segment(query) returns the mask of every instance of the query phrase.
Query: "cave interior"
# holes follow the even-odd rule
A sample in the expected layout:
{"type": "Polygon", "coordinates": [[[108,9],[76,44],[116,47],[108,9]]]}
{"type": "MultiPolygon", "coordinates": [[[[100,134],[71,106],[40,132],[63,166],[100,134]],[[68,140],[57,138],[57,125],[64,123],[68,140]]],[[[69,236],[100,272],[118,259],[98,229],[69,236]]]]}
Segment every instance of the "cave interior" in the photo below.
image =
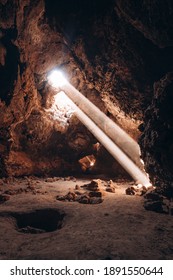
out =
{"type": "Polygon", "coordinates": [[[171,259],[173,255],[172,225],[173,205],[173,62],[173,4],[171,0],[161,1],[135,0],[61,0],[57,1],[43,0],[0,0],[0,221],[2,225],[0,231],[0,259],[39,259],[73,259],[107,259],[171,259]],[[63,95],[57,95],[61,90],[51,86],[48,77],[49,73],[56,69],[63,73],[70,84],[92,103],[114,123],[130,136],[140,148],[143,172],[149,177],[151,188],[139,187],[129,174],[81,121],[63,95]],[[126,252],[123,248],[129,241],[129,235],[133,236],[134,226],[139,233],[143,227],[142,237],[147,237],[141,248],[133,239],[126,252]],[[49,249],[42,248],[43,237],[52,238],[49,249]],[[113,217],[113,213],[122,226],[116,231],[113,217]],[[53,244],[55,237],[54,232],[58,236],[59,242],[54,253],[53,244]],[[21,236],[26,235],[26,246],[22,245],[21,236]],[[110,228],[110,238],[106,239],[107,226],[110,228]],[[113,241],[114,232],[122,238],[113,241]],[[87,244],[80,233],[84,229],[83,235],[88,237],[87,244]],[[40,237],[37,253],[34,245],[40,237]],[[63,252],[64,238],[69,239],[63,252]],[[124,231],[127,231],[127,239],[122,240],[124,231]],[[7,231],[8,242],[4,243],[4,236],[7,231]],[[83,245],[73,243],[76,237],[83,245]],[[15,237],[16,244],[10,245],[15,237]],[[153,218],[157,223],[152,225],[153,218]],[[91,215],[94,220],[89,222],[91,215]],[[97,240],[97,232],[100,236],[97,240]]]}

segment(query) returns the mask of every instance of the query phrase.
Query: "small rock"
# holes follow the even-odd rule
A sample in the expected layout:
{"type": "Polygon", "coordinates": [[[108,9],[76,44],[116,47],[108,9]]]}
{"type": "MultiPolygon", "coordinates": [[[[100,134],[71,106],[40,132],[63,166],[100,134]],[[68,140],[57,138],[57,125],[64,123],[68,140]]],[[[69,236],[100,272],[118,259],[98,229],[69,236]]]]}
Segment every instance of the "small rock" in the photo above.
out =
{"type": "Polygon", "coordinates": [[[126,194],[129,195],[135,195],[136,192],[134,187],[128,187],[126,190],[126,194]]]}
{"type": "Polygon", "coordinates": [[[73,176],[67,176],[69,177],[65,177],[64,180],[67,181],[71,181],[72,180],[73,182],[74,178],[73,176]]]}
{"type": "Polygon", "coordinates": [[[57,196],[56,198],[57,200],[68,201],[75,201],[76,199],[76,194],[73,192],[69,192],[64,196],[59,196],[61,197],[57,196]]]}
{"type": "Polygon", "coordinates": [[[54,179],[52,178],[48,178],[44,181],[47,182],[54,182],[54,179]]]}
{"type": "Polygon", "coordinates": [[[111,180],[109,180],[107,184],[107,187],[114,188],[114,189],[118,187],[117,184],[116,184],[111,180]]]}
{"type": "Polygon", "coordinates": [[[103,202],[103,199],[100,197],[90,197],[87,195],[85,195],[81,197],[80,198],[78,201],[79,203],[88,204],[98,204],[103,202]]]}
{"type": "Polygon", "coordinates": [[[56,196],[56,199],[60,201],[65,201],[65,199],[66,201],[65,196],[56,196]]]}
{"type": "Polygon", "coordinates": [[[92,191],[88,193],[89,197],[102,197],[102,193],[100,192],[94,191],[92,191]]]}
{"type": "Polygon", "coordinates": [[[87,204],[90,204],[90,197],[86,195],[82,196],[78,199],[79,204],[80,203],[87,204]]]}
{"type": "Polygon", "coordinates": [[[99,191],[100,189],[99,190],[100,184],[100,180],[92,180],[91,183],[81,186],[87,188],[88,190],[95,191],[99,191]]]}
{"type": "Polygon", "coordinates": [[[59,177],[54,177],[54,181],[58,181],[62,178],[59,177]]]}
{"type": "Polygon", "coordinates": [[[115,193],[115,188],[113,187],[107,187],[106,190],[108,192],[115,193]]]}
{"type": "Polygon", "coordinates": [[[76,190],[79,190],[80,188],[79,184],[78,186],[77,184],[75,187],[76,190]]]}
{"type": "Polygon", "coordinates": [[[141,196],[146,194],[148,190],[149,189],[144,186],[142,186],[140,190],[139,196],[140,194],[141,196]]]}

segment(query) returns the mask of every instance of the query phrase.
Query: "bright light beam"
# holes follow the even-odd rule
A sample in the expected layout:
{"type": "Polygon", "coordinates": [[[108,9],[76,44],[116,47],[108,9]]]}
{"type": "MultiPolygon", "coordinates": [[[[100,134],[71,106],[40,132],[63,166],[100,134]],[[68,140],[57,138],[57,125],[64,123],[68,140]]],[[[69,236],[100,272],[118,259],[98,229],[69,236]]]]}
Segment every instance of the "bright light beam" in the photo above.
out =
{"type": "Polygon", "coordinates": [[[144,167],[141,162],[140,157],[140,148],[137,142],[133,139],[122,129],[115,123],[109,118],[96,106],[87,98],[83,95],[66,80],[63,75],[60,71],[54,70],[49,74],[48,79],[50,83],[58,90],[64,91],[69,98],[74,102],[76,106],[80,108],[88,117],[94,121],[101,130],[113,140],[113,142],[129,156],[137,166],[144,170],[144,167]]]}
{"type": "Polygon", "coordinates": [[[119,163],[135,181],[136,183],[146,187],[147,188],[151,186],[149,179],[144,172],[139,169],[136,165],[119,147],[101,130],[84,112],[72,102],[73,109],[75,110],[75,113],[77,117],[88,129],[98,140],[107,150],[119,163]]]}
{"type": "Polygon", "coordinates": [[[98,140],[107,150],[119,163],[135,181],[137,185],[138,184],[141,184],[146,187],[146,188],[151,186],[149,179],[144,172],[141,171],[132,160],[130,160],[127,156],[99,127],[83,112],[76,106],[74,104],[75,108],[75,113],[78,118],[89,130],[98,140]]]}
{"type": "Polygon", "coordinates": [[[139,169],[143,167],[140,160],[140,149],[138,143],[134,140],[123,130],[102,112],[91,102],[69,83],[64,77],[61,72],[57,71],[52,71],[48,78],[50,82],[53,86],[62,90],[74,104],[76,114],[79,119],[104,146],[131,176],[139,183],[146,187],[151,186],[150,180],[144,172],[139,169]],[[90,128],[89,122],[92,126],[90,128]]]}
{"type": "Polygon", "coordinates": [[[61,71],[55,70],[53,70],[53,72],[52,70],[48,76],[48,80],[51,85],[56,88],[57,88],[61,87],[67,83],[67,81],[61,71]]]}

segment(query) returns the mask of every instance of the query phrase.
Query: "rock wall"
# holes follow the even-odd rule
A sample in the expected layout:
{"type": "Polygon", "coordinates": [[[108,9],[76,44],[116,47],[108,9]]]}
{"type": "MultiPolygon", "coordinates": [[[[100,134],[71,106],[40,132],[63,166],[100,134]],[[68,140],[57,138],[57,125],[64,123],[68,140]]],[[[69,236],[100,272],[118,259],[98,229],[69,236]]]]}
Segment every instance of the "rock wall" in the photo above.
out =
{"type": "Polygon", "coordinates": [[[142,155],[145,161],[147,171],[148,171],[153,182],[164,195],[173,197],[173,174],[172,170],[173,156],[173,109],[173,71],[164,76],[161,80],[155,83],[154,88],[154,96],[151,105],[147,109],[145,113],[144,122],[144,130],[142,136],[141,134],[140,143],[143,148],[142,151],[142,155]]]}
{"type": "MultiPolygon", "coordinates": [[[[67,0],[59,1],[37,0],[0,0],[0,125],[0,176],[20,176],[34,174],[44,175],[49,173],[58,174],[80,171],[78,160],[88,154],[94,153],[93,146],[97,141],[75,117],[69,118],[60,117],[56,120],[51,116],[50,109],[52,108],[54,92],[47,82],[47,73],[55,67],[64,71],[70,82],[111,118],[126,130],[137,141],[141,133],[138,128],[139,124],[143,132],[140,143],[147,170],[151,175],[153,182],[160,185],[160,182],[165,180],[164,174],[169,164],[162,164],[157,159],[154,141],[152,147],[154,154],[150,152],[151,148],[151,135],[155,128],[155,120],[151,121],[152,117],[152,109],[158,106],[158,115],[160,108],[156,101],[157,92],[163,76],[172,71],[173,60],[172,15],[173,7],[171,0],[163,1],[157,1],[95,0],[91,1],[67,0]],[[153,168],[157,161],[157,169],[153,168]],[[144,121],[144,125],[140,124],[144,121]]],[[[98,156],[103,172],[108,158],[106,152],[104,156],[98,156]]],[[[165,135],[170,134],[168,126],[163,126],[165,135]]],[[[121,172],[120,168],[116,164],[115,174],[121,172]]],[[[162,150],[162,140],[158,144],[161,154],[162,150]]],[[[162,92],[167,92],[166,85],[162,92]]],[[[166,162],[166,154],[162,161],[166,162]]],[[[162,105],[166,107],[166,101],[162,105]]]]}

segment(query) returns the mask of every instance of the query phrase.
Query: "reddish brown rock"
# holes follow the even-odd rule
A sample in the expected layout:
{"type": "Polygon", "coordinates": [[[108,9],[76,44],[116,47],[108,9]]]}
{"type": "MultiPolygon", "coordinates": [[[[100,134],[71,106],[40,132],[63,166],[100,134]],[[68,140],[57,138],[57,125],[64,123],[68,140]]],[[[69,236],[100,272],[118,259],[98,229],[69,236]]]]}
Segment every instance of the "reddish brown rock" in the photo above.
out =
{"type": "Polygon", "coordinates": [[[101,186],[101,182],[98,178],[97,180],[92,180],[91,183],[87,184],[86,184],[82,186],[81,187],[91,191],[99,191],[101,186]]]}
{"type": "Polygon", "coordinates": [[[77,195],[73,192],[69,192],[64,196],[57,196],[56,199],[62,201],[70,201],[68,202],[76,201],[77,195]]]}
{"type": "Polygon", "coordinates": [[[113,187],[108,187],[107,186],[106,191],[111,193],[115,193],[115,188],[113,187]]]}
{"type": "Polygon", "coordinates": [[[98,191],[91,191],[87,194],[91,197],[102,197],[102,192],[98,191]]]}
{"type": "Polygon", "coordinates": [[[82,175],[79,160],[88,155],[93,154],[96,160],[93,170],[96,174],[104,174],[127,177],[126,173],[102,147],[98,150],[92,147],[98,142],[87,129],[73,116],[69,117],[68,111],[62,114],[62,110],[53,110],[55,104],[54,99],[55,92],[48,83],[47,75],[55,66],[65,72],[69,81],[113,120],[138,141],[141,132],[143,132],[140,144],[147,171],[151,177],[152,183],[161,189],[167,197],[173,197],[172,186],[172,114],[172,74],[167,74],[173,72],[173,16],[173,4],[171,0],[163,1],[143,1],[113,0],[103,1],[96,0],[90,1],[67,1],[51,1],[47,0],[25,1],[0,1],[0,100],[0,176],[22,176],[26,175],[55,176],[82,175]]]}
{"type": "Polygon", "coordinates": [[[135,195],[136,193],[135,188],[133,187],[128,187],[126,190],[126,194],[129,195],[135,195]]]}

